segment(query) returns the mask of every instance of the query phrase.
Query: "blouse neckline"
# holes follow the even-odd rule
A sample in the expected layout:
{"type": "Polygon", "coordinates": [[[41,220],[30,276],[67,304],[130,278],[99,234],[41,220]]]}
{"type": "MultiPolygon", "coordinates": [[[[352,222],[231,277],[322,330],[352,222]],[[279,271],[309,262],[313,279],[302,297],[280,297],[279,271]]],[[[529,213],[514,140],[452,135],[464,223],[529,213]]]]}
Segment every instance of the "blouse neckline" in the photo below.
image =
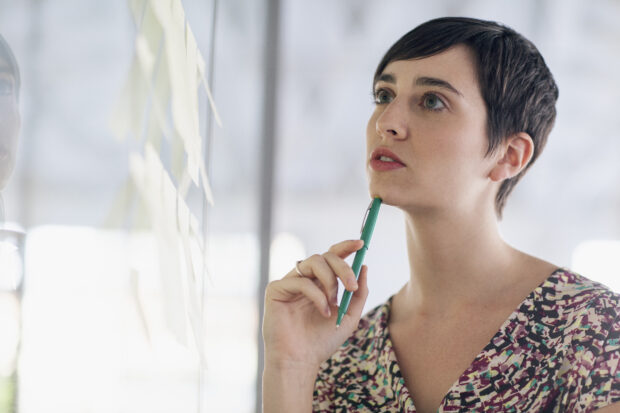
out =
{"type": "MultiPolygon", "coordinates": [[[[526,296],[511,313],[485,346],[481,349],[468,366],[459,376],[447,391],[438,407],[438,412],[449,406],[452,399],[458,399],[459,387],[471,380],[472,374],[478,370],[477,366],[482,359],[486,357],[488,353],[494,346],[494,341],[501,336],[507,336],[512,337],[510,329],[514,330],[514,322],[522,311],[522,308],[530,304],[543,294],[544,289],[550,287],[555,287],[559,283],[556,279],[561,274],[568,270],[562,267],[558,267],[541,283],[526,296]]],[[[392,295],[385,304],[383,309],[384,313],[385,345],[384,350],[387,351],[386,357],[391,361],[395,362],[400,371],[400,366],[398,362],[388,328],[392,302],[394,295],[392,295]]],[[[403,378],[400,380],[395,380],[392,385],[394,393],[398,395],[400,406],[412,406],[415,413],[415,403],[408,390],[403,378]]]]}

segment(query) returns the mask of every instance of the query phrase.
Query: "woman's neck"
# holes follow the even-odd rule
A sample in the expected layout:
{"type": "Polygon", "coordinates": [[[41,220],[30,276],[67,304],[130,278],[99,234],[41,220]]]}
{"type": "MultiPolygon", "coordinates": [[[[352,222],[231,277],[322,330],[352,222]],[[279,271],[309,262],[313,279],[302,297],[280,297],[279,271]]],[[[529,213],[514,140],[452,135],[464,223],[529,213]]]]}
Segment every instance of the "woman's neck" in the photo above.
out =
{"type": "Polygon", "coordinates": [[[493,210],[477,211],[468,216],[440,216],[427,214],[423,216],[405,212],[407,242],[410,267],[410,281],[403,292],[407,297],[407,301],[412,307],[424,312],[449,312],[494,298],[512,282],[515,272],[509,270],[520,263],[525,262],[526,255],[508,245],[500,236],[497,219],[493,210]]]}

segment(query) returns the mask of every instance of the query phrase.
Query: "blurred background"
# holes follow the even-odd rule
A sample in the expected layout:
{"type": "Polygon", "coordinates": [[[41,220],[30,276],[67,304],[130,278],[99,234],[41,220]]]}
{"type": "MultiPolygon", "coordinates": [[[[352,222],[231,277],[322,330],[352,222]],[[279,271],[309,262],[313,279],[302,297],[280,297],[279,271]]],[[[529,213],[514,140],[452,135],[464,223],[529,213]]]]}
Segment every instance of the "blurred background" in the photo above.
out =
{"type": "MultiPolygon", "coordinates": [[[[126,1],[0,0],[0,32],[12,47],[21,68],[22,86],[20,101],[22,125],[16,169],[3,195],[7,226],[24,229],[25,236],[10,237],[20,278],[12,284],[3,283],[0,317],[0,410],[25,412],[255,412],[261,365],[259,340],[261,280],[280,278],[293,268],[295,261],[327,250],[333,243],[358,236],[361,221],[369,200],[365,177],[365,125],[373,107],[370,94],[373,70],[387,48],[403,34],[428,19],[452,14],[501,21],[535,42],[559,84],[558,118],[543,154],[510,196],[501,226],[502,234],[512,245],[620,290],[620,59],[620,1],[534,0],[348,1],[257,0],[182,0],[186,15],[203,55],[213,54],[212,88],[223,126],[210,126],[207,105],[201,113],[203,139],[207,143],[206,161],[216,203],[204,215],[209,276],[204,288],[204,325],[206,364],[201,369],[198,356],[167,332],[157,304],[167,292],[156,279],[143,281],[137,291],[141,300],[154,308],[146,323],[137,305],[130,268],[143,268],[148,273],[153,261],[149,240],[130,231],[127,225],[106,226],[116,198],[127,179],[129,154],[133,143],[115,139],[108,126],[132,60],[136,30],[126,1]]],[[[407,281],[408,272],[402,216],[398,210],[384,206],[373,239],[373,252],[368,255],[370,293],[366,311],[387,299],[407,281]]]]}

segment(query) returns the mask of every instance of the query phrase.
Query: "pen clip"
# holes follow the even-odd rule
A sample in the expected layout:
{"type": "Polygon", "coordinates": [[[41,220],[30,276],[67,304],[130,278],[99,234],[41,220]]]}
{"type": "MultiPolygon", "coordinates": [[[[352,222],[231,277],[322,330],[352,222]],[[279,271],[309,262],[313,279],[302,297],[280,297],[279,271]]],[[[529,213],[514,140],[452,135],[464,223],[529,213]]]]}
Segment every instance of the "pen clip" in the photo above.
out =
{"type": "Polygon", "coordinates": [[[373,203],[373,201],[372,199],[365,213],[362,223],[360,231],[360,236],[363,232],[363,230],[365,225],[371,208],[373,203]]]}

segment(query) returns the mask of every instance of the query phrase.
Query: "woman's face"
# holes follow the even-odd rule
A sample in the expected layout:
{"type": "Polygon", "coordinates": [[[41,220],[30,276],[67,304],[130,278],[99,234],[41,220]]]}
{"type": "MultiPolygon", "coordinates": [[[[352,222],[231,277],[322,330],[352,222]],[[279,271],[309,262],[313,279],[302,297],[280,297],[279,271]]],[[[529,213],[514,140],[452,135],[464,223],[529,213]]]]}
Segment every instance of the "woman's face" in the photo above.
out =
{"type": "Polygon", "coordinates": [[[16,83],[15,79],[7,60],[0,56],[0,189],[4,188],[5,185],[12,172],[14,166],[17,143],[20,127],[20,119],[17,96],[16,83]]]}
{"type": "Polygon", "coordinates": [[[367,126],[367,168],[371,197],[381,197],[385,203],[408,209],[413,208],[422,211],[453,210],[477,208],[488,201],[491,182],[487,177],[492,167],[492,159],[485,156],[487,148],[486,121],[486,108],[479,89],[474,63],[470,50],[461,44],[439,54],[424,58],[392,62],[387,65],[374,87],[374,93],[376,106],[367,126]],[[400,162],[390,162],[394,155],[400,162]]]}

